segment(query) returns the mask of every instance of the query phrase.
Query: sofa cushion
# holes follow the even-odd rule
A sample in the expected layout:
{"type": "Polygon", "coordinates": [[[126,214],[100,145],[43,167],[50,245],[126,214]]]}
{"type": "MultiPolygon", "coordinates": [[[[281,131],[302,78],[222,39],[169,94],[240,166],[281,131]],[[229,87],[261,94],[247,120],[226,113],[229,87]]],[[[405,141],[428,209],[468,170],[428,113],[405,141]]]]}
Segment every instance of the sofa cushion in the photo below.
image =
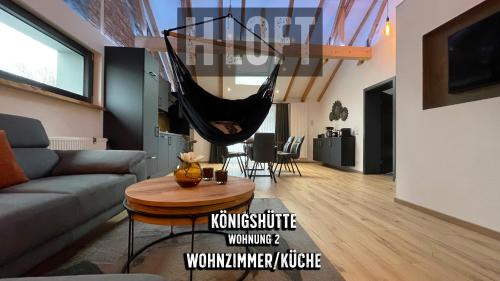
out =
{"type": "Polygon", "coordinates": [[[46,133],[44,128],[40,121],[35,119],[19,116],[4,114],[0,114],[0,129],[6,131],[8,140],[13,148],[46,148],[49,144],[49,140],[46,133]]]}
{"type": "Polygon", "coordinates": [[[8,281],[166,281],[161,277],[156,275],[146,274],[111,274],[107,275],[85,275],[75,276],[53,277],[42,277],[20,278],[8,279],[8,281]]]}
{"type": "Polygon", "coordinates": [[[28,179],[21,168],[18,164],[15,157],[11,147],[6,137],[5,131],[0,130],[0,188],[8,187],[9,186],[14,185],[28,181],[28,179]]]}
{"type": "Polygon", "coordinates": [[[56,151],[60,160],[59,162],[52,172],[52,175],[56,176],[63,175],[86,174],[123,174],[132,173],[133,170],[140,162],[145,160],[147,154],[143,151],[115,150],[82,150],[78,151],[56,151]]]}
{"type": "Polygon", "coordinates": [[[73,228],[77,223],[74,218],[79,216],[78,211],[74,208],[79,204],[75,197],[64,194],[38,193],[8,193],[3,191],[15,188],[15,186],[1,190],[0,196],[0,253],[0,265],[19,256],[25,252],[73,228]]]}
{"type": "Polygon", "coordinates": [[[72,175],[42,178],[0,190],[0,193],[46,193],[63,194],[68,195],[77,200],[78,203],[72,207],[74,212],[81,212],[81,219],[73,218],[78,224],[90,219],[94,216],[122,202],[124,198],[124,191],[126,187],[136,182],[135,176],[128,174],[123,175],[103,174],[92,174],[90,175],[72,175]]]}
{"type": "Polygon", "coordinates": [[[17,161],[21,167],[28,178],[32,179],[37,179],[42,177],[49,176],[59,160],[58,154],[51,150],[44,148],[14,148],[13,150],[16,157],[17,161]]]}

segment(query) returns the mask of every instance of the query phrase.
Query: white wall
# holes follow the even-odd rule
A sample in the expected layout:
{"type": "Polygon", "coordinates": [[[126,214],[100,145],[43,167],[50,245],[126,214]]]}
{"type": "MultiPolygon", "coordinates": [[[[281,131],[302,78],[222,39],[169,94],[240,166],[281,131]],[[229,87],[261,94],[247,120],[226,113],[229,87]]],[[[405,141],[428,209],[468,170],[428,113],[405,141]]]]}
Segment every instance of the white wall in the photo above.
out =
{"type": "Polygon", "coordinates": [[[49,136],[102,137],[102,113],[98,110],[66,102],[23,91],[0,86],[0,113],[26,116],[41,120],[49,136]]]}
{"type": "MultiPolygon", "coordinates": [[[[351,128],[356,138],[356,157],[354,170],[363,171],[363,127],[364,123],[363,90],[366,88],[395,76],[396,54],[396,20],[394,15],[391,15],[391,21],[393,30],[390,36],[381,35],[380,39],[373,47],[373,54],[372,59],[366,61],[361,65],[357,65],[357,61],[350,60],[346,60],[330,84],[324,96],[320,102],[316,102],[316,94],[312,94],[308,99],[310,118],[309,124],[310,128],[310,135],[308,147],[309,151],[312,151],[312,138],[314,138],[319,134],[325,132],[325,127],[332,126],[337,129],[342,128],[351,128]],[[333,102],[339,100],[343,105],[349,109],[349,115],[347,121],[329,121],[328,117],[332,107],[333,102]]],[[[390,7],[395,7],[392,0],[390,7]]],[[[312,153],[309,154],[310,160],[312,160],[312,153]]],[[[330,73],[325,73],[322,75],[330,75],[330,73]]]]}
{"type": "MultiPolygon", "coordinates": [[[[13,89],[0,85],[0,113],[20,115],[40,119],[46,128],[49,136],[89,136],[102,137],[102,111],[62,101],[28,92],[13,89]]],[[[63,0],[16,0],[17,3],[38,16],[58,29],[94,52],[94,103],[100,105],[102,101],[103,76],[102,57],[104,46],[114,44],[98,31],[67,7],[63,0]]]]}
{"type": "Polygon", "coordinates": [[[500,98],[489,99],[427,110],[422,110],[422,35],[443,24],[481,2],[480,0],[407,0],[398,7],[397,66],[397,133],[397,178],[396,197],[403,200],[473,223],[495,230],[500,231],[500,114],[500,98]]]}

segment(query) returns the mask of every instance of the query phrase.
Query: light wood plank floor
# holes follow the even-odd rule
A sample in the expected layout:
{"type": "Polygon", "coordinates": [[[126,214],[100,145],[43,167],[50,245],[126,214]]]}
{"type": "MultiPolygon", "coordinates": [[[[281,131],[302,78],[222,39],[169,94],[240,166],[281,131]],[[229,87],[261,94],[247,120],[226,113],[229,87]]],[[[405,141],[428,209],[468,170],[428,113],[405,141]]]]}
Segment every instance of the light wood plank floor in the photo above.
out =
{"type": "MultiPolygon", "coordinates": [[[[275,185],[269,178],[256,178],[256,197],[279,197],[291,212],[297,213],[299,221],[326,256],[339,270],[347,280],[364,281],[384,280],[411,281],[440,280],[500,280],[500,241],[485,236],[459,227],[393,202],[395,187],[390,176],[369,176],[358,173],[340,171],[312,163],[300,164],[303,176],[283,174],[275,185]]],[[[240,175],[235,164],[230,169],[230,175],[240,175]]]]}

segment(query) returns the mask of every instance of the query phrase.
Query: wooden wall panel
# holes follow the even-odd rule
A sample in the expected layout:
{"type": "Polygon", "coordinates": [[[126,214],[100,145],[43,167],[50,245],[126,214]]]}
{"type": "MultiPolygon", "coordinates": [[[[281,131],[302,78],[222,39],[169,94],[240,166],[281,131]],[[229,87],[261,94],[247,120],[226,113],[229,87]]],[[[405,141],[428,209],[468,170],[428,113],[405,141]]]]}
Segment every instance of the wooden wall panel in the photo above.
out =
{"type": "Polygon", "coordinates": [[[423,109],[427,109],[468,102],[478,100],[496,97],[500,96],[500,84],[478,88],[461,93],[450,94],[448,90],[448,37],[458,31],[467,27],[500,11],[500,1],[496,0],[487,0],[430,32],[423,36],[423,109]]]}

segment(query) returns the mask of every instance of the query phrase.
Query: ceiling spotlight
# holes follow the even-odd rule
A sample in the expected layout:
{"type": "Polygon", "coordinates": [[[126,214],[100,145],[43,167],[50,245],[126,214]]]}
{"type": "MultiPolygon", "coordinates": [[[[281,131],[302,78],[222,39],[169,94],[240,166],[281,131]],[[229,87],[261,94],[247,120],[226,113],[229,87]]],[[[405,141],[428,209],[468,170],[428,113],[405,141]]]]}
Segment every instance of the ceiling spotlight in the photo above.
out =
{"type": "Polygon", "coordinates": [[[227,90],[229,93],[231,90],[231,88],[228,87],[227,90]]]}

